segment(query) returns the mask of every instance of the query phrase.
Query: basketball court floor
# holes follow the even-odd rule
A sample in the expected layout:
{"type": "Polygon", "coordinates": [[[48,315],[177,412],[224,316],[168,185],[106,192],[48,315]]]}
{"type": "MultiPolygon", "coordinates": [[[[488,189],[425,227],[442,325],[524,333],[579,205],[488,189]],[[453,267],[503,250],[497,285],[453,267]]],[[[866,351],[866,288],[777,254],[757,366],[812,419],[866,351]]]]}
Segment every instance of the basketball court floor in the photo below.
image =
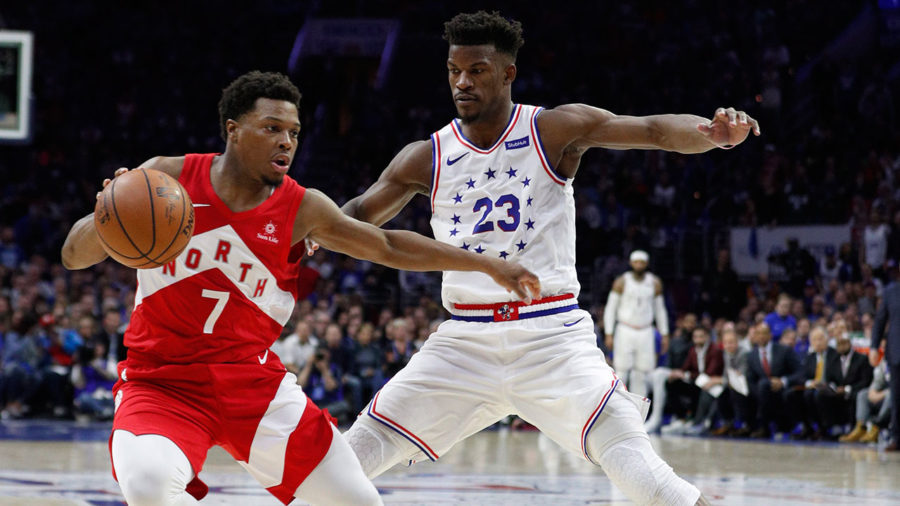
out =
{"type": "MultiPolygon", "coordinates": [[[[900,505],[900,453],[884,453],[875,447],[837,445],[833,443],[780,443],[673,436],[653,437],[653,445],[678,473],[697,484],[715,505],[900,505]]],[[[600,469],[564,451],[537,432],[514,432],[502,429],[482,432],[457,445],[436,463],[428,462],[397,468],[374,480],[387,505],[547,505],[628,504],[626,498],[611,485],[600,469]]],[[[110,473],[107,446],[109,424],[42,421],[0,421],[0,506],[25,505],[81,505],[108,506],[124,504],[110,473]]],[[[217,505],[276,505],[281,504],[265,492],[220,448],[213,448],[201,476],[212,490],[202,504],[217,505]]]]}

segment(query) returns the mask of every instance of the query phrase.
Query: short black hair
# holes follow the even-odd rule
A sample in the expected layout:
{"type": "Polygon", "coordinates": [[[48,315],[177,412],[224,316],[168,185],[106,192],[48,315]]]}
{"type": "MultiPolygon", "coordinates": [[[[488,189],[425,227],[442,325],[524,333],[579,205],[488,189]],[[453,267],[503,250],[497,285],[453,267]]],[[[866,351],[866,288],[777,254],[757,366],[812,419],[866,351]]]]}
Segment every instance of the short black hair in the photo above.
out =
{"type": "Polygon", "coordinates": [[[236,119],[254,109],[257,98],[264,98],[287,101],[292,103],[299,109],[301,93],[288,77],[280,73],[274,72],[251,71],[239,77],[229,84],[223,91],[218,106],[220,121],[220,133],[223,139],[227,141],[226,123],[227,119],[236,119]]]}
{"type": "Polygon", "coordinates": [[[444,24],[444,33],[443,38],[453,45],[470,45],[493,44],[498,51],[516,58],[518,50],[524,43],[522,36],[522,26],[520,22],[502,17],[498,11],[488,12],[482,10],[475,13],[460,13],[444,24]]]}

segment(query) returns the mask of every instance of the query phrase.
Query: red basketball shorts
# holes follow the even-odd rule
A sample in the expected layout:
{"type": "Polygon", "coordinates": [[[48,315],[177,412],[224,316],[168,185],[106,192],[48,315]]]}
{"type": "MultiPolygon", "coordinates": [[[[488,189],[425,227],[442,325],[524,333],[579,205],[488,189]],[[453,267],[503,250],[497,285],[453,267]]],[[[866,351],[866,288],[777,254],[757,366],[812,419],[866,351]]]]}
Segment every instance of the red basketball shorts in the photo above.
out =
{"type": "Polygon", "coordinates": [[[155,434],[167,437],[181,449],[191,463],[195,477],[186,490],[199,500],[207,494],[208,488],[197,476],[212,445],[220,445],[272,494],[286,504],[290,502],[296,489],[318,464],[329,449],[333,435],[329,417],[311,402],[296,383],[296,377],[287,371],[273,352],[263,357],[254,357],[241,363],[219,364],[152,365],[129,359],[119,364],[119,379],[113,390],[117,406],[112,430],[125,430],[136,435],[155,434]]]}

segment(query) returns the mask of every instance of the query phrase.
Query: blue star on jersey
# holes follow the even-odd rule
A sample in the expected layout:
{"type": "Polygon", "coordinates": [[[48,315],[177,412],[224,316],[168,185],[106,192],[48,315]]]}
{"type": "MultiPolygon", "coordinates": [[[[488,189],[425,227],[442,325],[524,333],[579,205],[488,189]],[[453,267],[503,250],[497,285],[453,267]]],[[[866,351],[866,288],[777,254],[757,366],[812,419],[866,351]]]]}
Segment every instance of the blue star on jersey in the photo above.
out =
{"type": "Polygon", "coordinates": [[[455,214],[454,214],[452,218],[451,218],[454,224],[460,224],[460,216],[455,214]]]}
{"type": "Polygon", "coordinates": [[[466,182],[467,186],[469,189],[473,189],[475,186],[475,180],[471,178],[466,182]]]}
{"type": "Polygon", "coordinates": [[[523,184],[523,188],[529,186],[531,179],[526,177],[521,183],[523,184]]]}
{"type": "Polygon", "coordinates": [[[525,246],[528,244],[521,240],[516,245],[518,249],[518,251],[520,251],[524,250],[525,246]]]}
{"type": "Polygon", "coordinates": [[[510,167],[508,171],[504,172],[509,175],[507,176],[510,178],[511,178],[515,177],[517,173],[517,170],[516,170],[511,167],[510,167]]]}
{"type": "Polygon", "coordinates": [[[505,259],[508,257],[509,253],[506,252],[506,251],[502,251],[499,253],[499,257],[503,259],[505,259]]]}
{"type": "Polygon", "coordinates": [[[488,179],[494,179],[496,171],[492,170],[489,168],[484,174],[486,175],[488,179]]]}
{"type": "Polygon", "coordinates": [[[528,207],[532,206],[533,197],[528,196],[526,206],[528,207]]]}
{"type": "Polygon", "coordinates": [[[453,199],[456,204],[461,203],[462,199],[461,195],[458,192],[455,197],[453,199]]]}
{"type": "Polygon", "coordinates": [[[534,224],[535,222],[531,219],[529,217],[528,221],[525,222],[527,229],[534,229],[534,224]]]}
{"type": "Polygon", "coordinates": [[[458,231],[456,228],[455,228],[450,231],[450,236],[452,237],[457,235],[458,231]]]}
{"type": "Polygon", "coordinates": [[[482,248],[479,244],[474,250],[476,253],[481,254],[485,251],[484,248],[482,248]]]}

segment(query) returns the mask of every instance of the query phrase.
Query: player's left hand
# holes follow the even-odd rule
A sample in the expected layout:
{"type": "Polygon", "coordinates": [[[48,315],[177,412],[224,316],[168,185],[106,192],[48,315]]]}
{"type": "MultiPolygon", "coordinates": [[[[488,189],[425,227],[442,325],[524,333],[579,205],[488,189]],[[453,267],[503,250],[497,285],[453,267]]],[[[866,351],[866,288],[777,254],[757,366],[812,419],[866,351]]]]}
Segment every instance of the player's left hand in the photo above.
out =
{"type": "Polygon", "coordinates": [[[495,282],[504,287],[509,292],[513,292],[527,304],[530,304],[534,298],[539,297],[541,289],[540,282],[537,276],[517,263],[503,260],[498,260],[494,263],[496,267],[491,275],[495,282]]]}
{"type": "Polygon", "coordinates": [[[704,135],[709,142],[720,148],[729,149],[743,142],[752,130],[757,137],[761,134],[759,123],[743,111],[737,111],[733,107],[717,109],[712,119],[707,123],[701,123],[697,125],[697,130],[704,135]]]}

